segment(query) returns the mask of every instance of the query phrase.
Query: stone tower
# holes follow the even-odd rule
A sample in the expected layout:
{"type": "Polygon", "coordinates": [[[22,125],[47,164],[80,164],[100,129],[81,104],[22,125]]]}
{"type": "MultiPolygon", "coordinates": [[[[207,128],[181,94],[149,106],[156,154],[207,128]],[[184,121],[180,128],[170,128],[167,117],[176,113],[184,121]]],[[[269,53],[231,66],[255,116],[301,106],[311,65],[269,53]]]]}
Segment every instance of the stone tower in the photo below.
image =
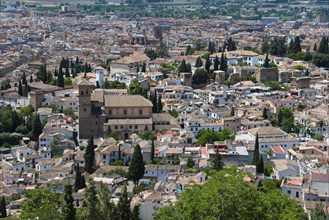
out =
{"type": "Polygon", "coordinates": [[[78,84],[78,89],[79,109],[78,114],[79,112],[79,138],[83,139],[87,139],[90,137],[91,133],[91,128],[90,124],[92,120],[91,113],[91,95],[92,89],[91,85],[86,79],[82,79],[78,84]]]}

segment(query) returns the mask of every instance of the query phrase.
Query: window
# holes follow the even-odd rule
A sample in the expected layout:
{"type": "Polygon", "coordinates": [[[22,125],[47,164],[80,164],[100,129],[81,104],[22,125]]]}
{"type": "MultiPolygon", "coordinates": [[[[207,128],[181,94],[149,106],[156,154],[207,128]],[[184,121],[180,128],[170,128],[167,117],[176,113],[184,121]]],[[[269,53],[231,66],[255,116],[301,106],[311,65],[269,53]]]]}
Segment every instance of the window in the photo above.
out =
{"type": "Polygon", "coordinates": [[[118,129],[118,126],[115,126],[115,129],[118,129]]]}
{"type": "Polygon", "coordinates": [[[109,110],[109,115],[113,114],[112,113],[112,110],[109,110]]]}
{"type": "Polygon", "coordinates": [[[86,109],[86,108],[84,108],[83,110],[85,113],[86,109]]]}
{"type": "Polygon", "coordinates": [[[128,114],[127,113],[127,110],[124,110],[124,115],[128,114]]]}
{"type": "Polygon", "coordinates": [[[142,109],[140,109],[139,112],[140,115],[142,115],[142,109]]]}
{"type": "Polygon", "coordinates": [[[83,95],[84,95],[84,92],[82,90],[80,94],[83,95]]]}
{"type": "Polygon", "coordinates": [[[138,129],[138,125],[135,125],[135,129],[138,129]]]}
{"type": "Polygon", "coordinates": [[[106,155],[103,155],[103,159],[106,159],[106,155]]]}
{"type": "Polygon", "coordinates": [[[86,94],[88,94],[88,88],[86,91],[86,94]]]}
{"type": "Polygon", "coordinates": [[[290,196],[291,192],[289,189],[287,192],[290,196]]]}
{"type": "Polygon", "coordinates": [[[123,129],[123,126],[121,124],[120,128],[123,129]]]}

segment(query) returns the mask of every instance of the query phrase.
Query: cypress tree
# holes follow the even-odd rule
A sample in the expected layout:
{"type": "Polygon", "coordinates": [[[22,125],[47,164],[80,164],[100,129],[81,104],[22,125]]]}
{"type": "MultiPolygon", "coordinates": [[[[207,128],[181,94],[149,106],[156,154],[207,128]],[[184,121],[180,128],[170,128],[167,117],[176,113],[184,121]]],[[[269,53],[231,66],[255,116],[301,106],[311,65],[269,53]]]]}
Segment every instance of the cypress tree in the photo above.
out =
{"type": "Polygon", "coordinates": [[[74,206],[74,200],[72,194],[72,186],[67,184],[64,187],[64,197],[65,205],[63,209],[64,219],[65,220],[75,220],[76,218],[76,210],[74,206]]]}
{"type": "Polygon", "coordinates": [[[291,39],[288,46],[288,53],[294,53],[294,46],[295,44],[293,39],[291,39]]]}
{"type": "Polygon", "coordinates": [[[203,66],[203,62],[200,56],[196,59],[195,66],[196,67],[198,68],[203,66]]]}
{"type": "Polygon", "coordinates": [[[157,113],[157,92],[155,91],[152,97],[152,103],[153,105],[152,109],[153,113],[157,113]]]}
{"type": "Polygon", "coordinates": [[[34,82],[33,81],[33,76],[31,74],[30,79],[30,83],[34,82]]]}
{"type": "Polygon", "coordinates": [[[233,106],[231,109],[230,116],[233,116],[231,117],[235,116],[235,108],[233,106]]]}
{"type": "Polygon", "coordinates": [[[254,151],[253,160],[252,164],[257,166],[259,158],[259,142],[258,133],[256,133],[255,143],[255,147],[254,151]]]}
{"type": "Polygon", "coordinates": [[[317,43],[315,43],[313,48],[313,52],[314,50],[316,53],[317,49],[317,43]]]}
{"type": "Polygon", "coordinates": [[[296,36],[294,41],[293,52],[294,53],[301,52],[301,46],[300,37],[298,36],[296,36]]]}
{"type": "Polygon", "coordinates": [[[214,68],[215,72],[217,70],[219,70],[219,68],[220,62],[218,57],[217,54],[214,60],[214,68]]]}
{"type": "Polygon", "coordinates": [[[141,72],[145,73],[146,71],[146,65],[145,61],[142,65],[141,72]]]}
{"type": "Polygon", "coordinates": [[[270,66],[268,55],[269,54],[267,54],[264,61],[264,66],[265,68],[269,68],[270,66]]]}
{"type": "Polygon", "coordinates": [[[100,88],[100,86],[99,81],[96,81],[96,88],[100,88]]]}
{"type": "Polygon", "coordinates": [[[224,52],[222,52],[220,63],[220,70],[224,71],[225,73],[227,69],[227,65],[226,56],[224,56],[224,52]]]}
{"type": "Polygon", "coordinates": [[[182,62],[181,62],[179,67],[178,70],[179,73],[183,72],[187,72],[187,67],[185,59],[183,59],[182,62]]]}
{"type": "Polygon", "coordinates": [[[23,96],[23,92],[21,80],[19,80],[18,93],[20,96],[23,96]]]}
{"type": "MultiPolygon", "coordinates": [[[[24,85],[28,84],[27,83],[25,72],[24,72],[22,76],[22,84],[24,85]]],[[[32,76],[32,75],[31,74],[31,76],[32,76]]]]}
{"type": "Polygon", "coordinates": [[[211,62],[208,56],[205,63],[205,70],[209,73],[210,72],[211,62]]]}
{"type": "Polygon", "coordinates": [[[144,175],[145,168],[143,160],[143,156],[141,151],[141,147],[138,145],[136,145],[134,149],[134,150],[131,161],[129,165],[128,174],[128,179],[132,180],[136,186],[138,185],[139,181],[144,175]]]}
{"type": "Polygon", "coordinates": [[[258,162],[256,166],[256,173],[261,174],[265,173],[264,172],[264,165],[263,158],[264,157],[260,156],[260,160],[258,162]]]}
{"type": "Polygon", "coordinates": [[[213,160],[212,165],[212,169],[219,171],[223,169],[224,165],[222,161],[221,155],[220,155],[217,150],[213,160]]]}
{"type": "Polygon", "coordinates": [[[70,77],[69,69],[70,68],[66,67],[65,72],[65,77],[70,77]]]}
{"type": "Polygon", "coordinates": [[[3,218],[7,217],[6,203],[4,195],[3,197],[2,195],[0,207],[1,211],[1,217],[3,218]]]}
{"type": "Polygon", "coordinates": [[[47,73],[47,68],[45,63],[42,67],[42,82],[46,84],[48,82],[47,73]]]}
{"type": "Polygon", "coordinates": [[[62,71],[59,71],[57,81],[57,86],[62,87],[63,89],[64,85],[64,79],[62,71]]]}
{"type": "Polygon", "coordinates": [[[81,178],[81,186],[80,184],[81,189],[85,188],[86,187],[86,183],[84,175],[82,175],[81,178]]]}
{"type": "Polygon", "coordinates": [[[85,170],[89,173],[91,174],[93,172],[93,168],[95,159],[95,155],[94,146],[93,136],[91,135],[88,141],[88,144],[84,155],[85,163],[85,170]]]}
{"type": "Polygon", "coordinates": [[[32,137],[34,141],[38,141],[39,136],[42,132],[42,126],[38,113],[34,118],[32,126],[32,137]]]}
{"type": "Polygon", "coordinates": [[[281,109],[279,109],[277,117],[278,117],[278,126],[281,127],[282,126],[283,116],[281,109]]]}
{"type": "Polygon", "coordinates": [[[72,79],[73,77],[74,79],[76,75],[75,72],[75,68],[71,68],[72,79]]]}
{"type": "Polygon", "coordinates": [[[328,45],[327,38],[324,36],[323,36],[320,42],[320,44],[318,48],[318,53],[325,53],[326,51],[327,43],[328,45]]]}
{"type": "Polygon", "coordinates": [[[79,164],[77,164],[76,169],[76,173],[75,178],[74,189],[76,193],[80,188],[81,190],[82,182],[82,178],[79,167],[79,164]]]}
{"type": "Polygon", "coordinates": [[[263,112],[262,117],[265,119],[269,118],[268,117],[267,113],[267,109],[265,108],[263,108],[263,112]]]}
{"type": "Polygon", "coordinates": [[[78,57],[76,57],[75,65],[76,64],[78,64],[80,62],[78,57]]]}

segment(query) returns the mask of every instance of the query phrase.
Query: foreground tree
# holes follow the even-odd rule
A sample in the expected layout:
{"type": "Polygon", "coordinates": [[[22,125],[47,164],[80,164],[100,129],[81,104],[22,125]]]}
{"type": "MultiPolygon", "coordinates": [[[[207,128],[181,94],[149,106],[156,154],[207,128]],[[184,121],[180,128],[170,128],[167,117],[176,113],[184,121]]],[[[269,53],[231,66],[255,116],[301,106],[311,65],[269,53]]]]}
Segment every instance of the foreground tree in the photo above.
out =
{"type": "Polygon", "coordinates": [[[131,198],[128,197],[127,188],[125,185],[121,193],[119,201],[117,205],[117,211],[118,215],[116,219],[121,220],[126,220],[130,219],[131,215],[130,208],[131,198]]]}
{"type": "Polygon", "coordinates": [[[128,174],[128,178],[133,181],[136,186],[138,185],[140,179],[144,176],[145,168],[143,160],[143,156],[141,152],[141,147],[138,145],[136,145],[133,152],[132,159],[129,165],[128,174]]]}
{"type": "Polygon", "coordinates": [[[261,191],[254,186],[243,181],[244,177],[248,175],[245,171],[240,171],[235,167],[222,170],[211,177],[212,178],[202,185],[194,185],[191,189],[187,189],[183,194],[179,201],[173,205],[164,207],[155,213],[154,220],[172,220],[191,219],[195,220],[212,219],[246,220],[263,219],[307,220],[307,216],[301,206],[287,196],[282,194],[279,189],[274,189],[261,191]]]}
{"type": "Polygon", "coordinates": [[[64,188],[64,200],[65,202],[63,210],[64,220],[75,220],[76,218],[76,210],[74,206],[74,199],[72,195],[72,186],[70,185],[65,185],[64,188]]]}
{"type": "Polygon", "coordinates": [[[60,211],[64,205],[64,200],[60,196],[60,195],[47,188],[42,188],[40,189],[36,189],[28,190],[24,191],[24,194],[27,199],[26,203],[22,204],[22,212],[19,218],[23,220],[36,219],[42,220],[53,219],[63,219],[63,213],[60,211]]]}
{"type": "Polygon", "coordinates": [[[324,210],[325,209],[325,205],[322,203],[317,203],[315,208],[311,211],[311,216],[310,214],[311,220],[326,220],[326,214],[324,210]]]}
{"type": "Polygon", "coordinates": [[[99,208],[98,210],[99,205],[99,201],[97,197],[97,193],[96,189],[95,184],[92,180],[90,183],[90,186],[87,188],[85,193],[84,196],[82,204],[82,219],[89,220],[101,220],[102,218],[100,212],[99,208]]]}

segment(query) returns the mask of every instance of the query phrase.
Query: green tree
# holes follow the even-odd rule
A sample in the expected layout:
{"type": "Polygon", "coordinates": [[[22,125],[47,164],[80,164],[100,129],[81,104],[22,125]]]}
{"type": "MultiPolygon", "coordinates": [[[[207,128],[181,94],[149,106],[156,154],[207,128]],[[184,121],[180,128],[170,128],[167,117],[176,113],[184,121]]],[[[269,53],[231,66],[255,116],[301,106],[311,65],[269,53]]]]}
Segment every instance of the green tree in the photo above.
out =
{"type": "Polygon", "coordinates": [[[85,170],[89,173],[93,173],[94,167],[93,169],[95,158],[94,143],[93,136],[91,135],[88,141],[88,143],[87,147],[85,151],[84,157],[85,161],[85,170]]]}
{"type": "Polygon", "coordinates": [[[72,186],[68,184],[67,183],[64,187],[64,201],[65,201],[63,210],[64,220],[75,220],[76,218],[76,210],[74,206],[74,200],[72,194],[72,186]]]}
{"type": "Polygon", "coordinates": [[[199,58],[197,58],[195,63],[195,67],[199,68],[203,66],[203,62],[200,56],[197,57],[199,58]]]}
{"type": "Polygon", "coordinates": [[[132,159],[130,162],[128,171],[128,175],[129,179],[133,181],[135,185],[138,185],[139,181],[144,175],[145,168],[144,164],[143,157],[140,146],[138,145],[136,145],[133,152],[132,159]]]}
{"type": "Polygon", "coordinates": [[[131,216],[131,220],[140,220],[139,216],[140,214],[140,205],[136,204],[135,205],[132,211],[131,216]]]}
{"type": "Polygon", "coordinates": [[[39,136],[42,132],[42,126],[39,115],[38,114],[34,117],[32,127],[32,139],[35,141],[37,141],[39,137],[39,136]]]}
{"type": "Polygon", "coordinates": [[[7,217],[6,203],[4,195],[3,197],[2,195],[0,207],[1,213],[1,217],[3,218],[7,217]]]}
{"type": "Polygon", "coordinates": [[[120,220],[127,220],[131,218],[131,211],[130,207],[131,199],[128,197],[127,188],[128,187],[124,186],[122,191],[120,197],[119,201],[117,205],[117,210],[118,214],[117,219],[120,220]]]}
{"type": "Polygon", "coordinates": [[[66,66],[65,71],[65,77],[70,77],[70,74],[68,66],[66,66]]]}
{"type": "Polygon", "coordinates": [[[283,195],[279,189],[275,189],[268,191],[262,191],[251,184],[244,183],[243,179],[247,174],[245,171],[239,170],[235,167],[231,167],[218,172],[211,177],[207,182],[201,185],[197,184],[183,193],[179,201],[173,205],[165,206],[155,213],[154,220],[166,220],[191,219],[195,220],[212,219],[233,219],[235,220],[268,219],[307,220],[307,215],[302,208],[297,202],[285,195],[283,195]]]}
{"type": "Polygon", "coordinates": [[[253,161],[252,164],[257,166],[259,158],[259,140],[258,133],[256,133],[255,141],[255,145],[253,157],[253,161]]]}
{"type": "Polygon", "coordinates": [[[326,219],[326,214],[324,210],[325,210],[325,205],[322,203],[317,203],[314,209],[312,210],[310,215],[311,219],[312,220],[326,220],[327,218],[326,219]]]}
{"type": "Polygon", "coordinates": [[[99,205],[99,210],[103,219],[116,219],[117,217],[116,208],[114,204],[110,201],[111,196],[108,189],[106,185],[101,182],[100,187],[98,191],[99,205]]]}
{"type": "Polygon", "coordinates": [[[212,169],[217,170],[215,171],[219,171],[223,169],[224,165],[223,160],[222,162],[222,158],[218,151],[216,151],[216,155],[215,153],[212,163],[212,169]]]}
{"type": "Polygon", "coordinates": [[[187,168],[193,168],[195,164],[194,160],[193,160],[192,156],[189,156],[187,162],[187,168]]]}
{"type": "Polygon", "coordinates": [[[63,219],[63,213],[60,211],[64,205],[64,200],[60,196],[60,195],[47,188],[41,188],[39,189],[33,189],[24,191],[24,195],[27,200],[22,206],[22,212],[19,219],[25,220],[36,219],[42,220],[55,219],[63,219]]]}
{"type": "Polygon", "coordinates": [[[208,82],[209,76],[206,70],[202,68],[199,68],[195,70],[195,72],[192,77],[192,84],[198,85],[200,84],[204,84],[208,82]]]}
{"type": "Polygon", "coordinates": [[[216,52],[216,46],[215,42],[211,41],[209,41],[208,46],[208,52],[210,52],[210,54],[214,54],[212,53],[216,52]]]}
{"type": "Polygon", "coordinates": [[[46,64],[45,64],[41,66],[42,80],[43,83],[47,84],[48,83],[48,79],[47,70],[46,64]]]}
{"type": "Polygon", "coordinates": [[[102,218],[99,207],[99,201],[97,197],[97,193],[96,189],[95,184],[92,180],[90,183],[90,186],[86,189],[82,203],[82,208],[83,212],[82,215],[82,219],[87,220],[102,220],[102,218]]]}
{"type": "Polygon", "coordinates": [[[231,37],[227,40],[227,44],[226,42],[227,46],[227,51],[233,51],[237,49],[235,41],[233,41],[231,37]]]}

